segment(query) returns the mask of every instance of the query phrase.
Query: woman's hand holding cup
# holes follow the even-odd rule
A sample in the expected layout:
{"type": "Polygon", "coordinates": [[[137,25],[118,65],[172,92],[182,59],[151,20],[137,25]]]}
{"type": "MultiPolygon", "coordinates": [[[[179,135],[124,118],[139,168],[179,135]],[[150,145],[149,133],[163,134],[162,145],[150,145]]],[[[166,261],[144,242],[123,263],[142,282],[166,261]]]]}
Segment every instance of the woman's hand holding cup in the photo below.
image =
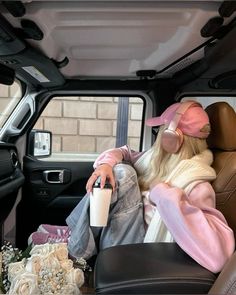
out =
{"type": "Polygon", "coordinates": [[[107,181],[111,184],[113,192],[115,188],[115,180],[112,167],[108,164],[102,164],[97,167],[88,180],[87,184],[86,185],[86,189],[88,193],[92,192],[93,186],[99,176],[100,178],[100,184],[101,190],[104,186],[106,181],[107,181]]]}

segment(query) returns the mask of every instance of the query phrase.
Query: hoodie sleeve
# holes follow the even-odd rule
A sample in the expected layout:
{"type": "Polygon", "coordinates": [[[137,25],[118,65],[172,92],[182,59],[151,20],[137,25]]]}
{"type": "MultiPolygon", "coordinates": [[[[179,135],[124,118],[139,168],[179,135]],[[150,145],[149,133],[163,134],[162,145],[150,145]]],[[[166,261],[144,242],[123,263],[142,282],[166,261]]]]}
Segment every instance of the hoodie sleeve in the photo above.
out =
{"type": "Polygon", "coordinates": [[[222,213],[215,208],[215,193],[209,182],[204,182],[195,186],[187,197],[183,190],[175,187],[171,187],[165,183],[158,183],[150,192],[150,200],[155,203],[162,219],[178,244],[183,250],[201,265],[211,271],[216,273],[222,270],[224,265],[234,251],[235,245],[233,232],[229,227],[222,213]]]}
{"type": "Polygon", "coordinates": [[[106,151],[105,151],[99,155],[94,164],[94,168],[102,164],[108,164],[112,167],[116,166],[115,165],[124,161],[132,165],[136,162],[139,157],[144,153],[142,152],[136,152],[132,150],[131,150],[129,146],[126,145],[119,148],[110,149],[106,151]]]}

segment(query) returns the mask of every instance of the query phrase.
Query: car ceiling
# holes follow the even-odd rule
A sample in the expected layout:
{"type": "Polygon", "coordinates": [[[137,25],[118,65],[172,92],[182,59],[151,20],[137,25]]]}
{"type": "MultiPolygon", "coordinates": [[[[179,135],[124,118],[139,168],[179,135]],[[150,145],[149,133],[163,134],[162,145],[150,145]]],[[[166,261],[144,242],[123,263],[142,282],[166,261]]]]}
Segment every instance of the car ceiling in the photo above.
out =
{"type": "MultiPolygon", "coordinates": [[[[60,70],[66,78],[83,77],[135,77],[138,70],[153,70],[160,72],[160,76],[168,77],[178,70],[194,62],[203,56],[202,48],[170,69],[168,66],[209,39],[201,36],[201,28],[212,18],[219,15],[218,10],[222,1],[33,1],[23,1],[25,8],[25,14],[20,17],[14,17],[4,6],[0,7],[1,14],[16,28],[20,28],[22,18],[34,21],[43,33],[43,40],[36,40],[28,39],[27,42],[50,58],[61,62],[66,56],[70,62],[60,70]]],[[[224,18],[224,24],[229,23],[232,17],[224,18]]]]}

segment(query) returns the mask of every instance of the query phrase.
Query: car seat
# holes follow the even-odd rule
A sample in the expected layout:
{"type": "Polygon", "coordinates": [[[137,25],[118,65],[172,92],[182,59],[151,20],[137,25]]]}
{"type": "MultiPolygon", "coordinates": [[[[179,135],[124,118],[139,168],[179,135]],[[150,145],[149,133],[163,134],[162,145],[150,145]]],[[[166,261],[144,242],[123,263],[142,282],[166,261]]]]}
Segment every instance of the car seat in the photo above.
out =
{"type": "Polygon", "coordinates": [[[236,204],[236,136],[235,132],[236,128],[236,114],[233,108],[225,102],[218,102],[207,106],[206,111],[210,119],[211,127],[211,133],[208,139],[208,146],[213,151],[214,157],[213,167],[217,173],[217,177],[212,184],[216,194],[216,206],[224,215],[228,223],[233,230],[236,237],[236,216],[235,212],[236,204]]]}
{"type": "MultiPolygon", "coordinates": [[[[216,194],[216,206],[224,215],[228,223],[233,230],[236,238],[236,216],[235,212],[236,204],[236,138],[235,134],[236,122],[236,114],[233,108],[224,102],[217,102],[207,107],[206,110],[210,118],[212,128],[211,135],[208,140],[208,144],[214,154],[214,161],[213,166],[218,176],[212,184],[216,194]]],[[[209,292],[209,294],[236,294],[236,252],[234,254],[225,266],[221,273],[219,275],[209,292]]]]}
{"type": "MultiPolygon", "coordinates": [[[[228,280],[234,278],[236,283],[236,274],[232,275],[232,265],[236,267],[235,253],[220,275],[212,273],[201,266],[190,257],[175,243],[145,243],[139,244],[124,245],[107,248],[100,252],[95,265],[94,278],[95,289],[97,294],[206,294],[209,292],[212,294],[227,294],[224,292],[229,285],[228,280]]],[[[217,102],[207,107],[206,110],[209,115],[212,131],[208,139],[208,143],[214,154],[214,159],[213,166],[216,170],[217,176],[215,180],[212,184],[216,194],[216,201],[217,207],[225,216],[229,224],[236,234],[236,214],[234,213],[236,206],[236,138],[233,131],[236,127],[236,114],[234,109],[224,102],[217,102]]]]}

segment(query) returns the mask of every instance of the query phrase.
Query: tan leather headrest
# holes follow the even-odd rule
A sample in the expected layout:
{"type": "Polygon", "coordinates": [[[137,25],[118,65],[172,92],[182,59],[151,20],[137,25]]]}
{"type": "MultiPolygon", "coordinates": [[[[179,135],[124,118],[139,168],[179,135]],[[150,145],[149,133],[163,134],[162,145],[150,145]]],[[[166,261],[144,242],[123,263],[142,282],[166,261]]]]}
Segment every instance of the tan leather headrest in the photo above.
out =
{"type": "Polygon", "coordinates": [[[210,120],[211,128],[211,133],[208,138],[207,142],[210,148],[225,150],[231,151],[236,149],[236,136],[235,132],[236,128],[236,114],[234,110],[228,103],[224,102],[217,102],[210,105],[206,108],[206,112],[207,112],[210,120]]]}

